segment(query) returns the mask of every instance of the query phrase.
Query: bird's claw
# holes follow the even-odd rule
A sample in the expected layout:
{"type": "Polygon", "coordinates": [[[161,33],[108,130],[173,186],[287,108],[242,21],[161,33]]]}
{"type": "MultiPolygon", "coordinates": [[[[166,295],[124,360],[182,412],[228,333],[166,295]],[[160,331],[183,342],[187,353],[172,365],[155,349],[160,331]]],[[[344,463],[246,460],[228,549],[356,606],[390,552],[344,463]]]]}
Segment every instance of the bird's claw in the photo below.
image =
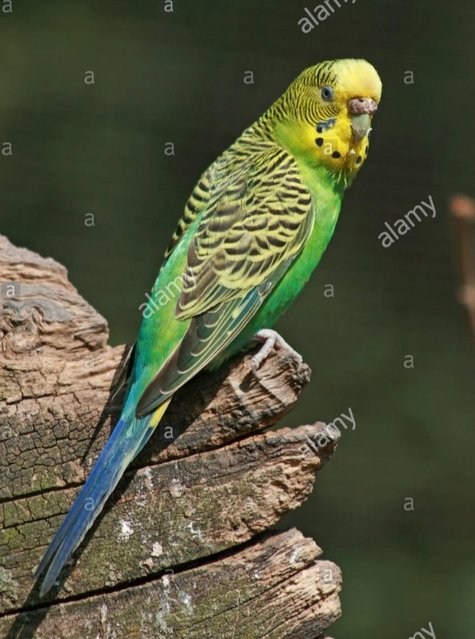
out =
{"type": "Polygon", "coordinates": [[[284,349],[288,351],[301,362],[302,358],[300,354],[295,351],[276,331],[268,329],[261,329],[254,337],[255,341],[263,343],[258,352],[253,355],[251,359],[251,370],[257,375],[261,365],[268,357],[275,348],[280,349],[284,349]]]}

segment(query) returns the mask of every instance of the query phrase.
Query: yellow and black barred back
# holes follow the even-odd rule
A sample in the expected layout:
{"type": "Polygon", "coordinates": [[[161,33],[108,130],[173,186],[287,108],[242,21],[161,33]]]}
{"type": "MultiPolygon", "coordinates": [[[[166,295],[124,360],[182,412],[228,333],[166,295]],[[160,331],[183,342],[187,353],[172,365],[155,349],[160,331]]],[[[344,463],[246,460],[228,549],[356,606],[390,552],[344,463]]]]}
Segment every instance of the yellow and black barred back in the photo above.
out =
{"type": "Polygon", "coordinates": [[[254,154],[254,162],[236,176],[224,199],[212,194],[190,247],[177,316],[184,317],[195,315],[219,303],[232,299],[237,294],[261,285],[284,260],[292,259],[301,248],[307,236],[311,222],[311,194],[301,181],[297,164],[285,150],[269,145],[267,149],[261,149],[258,155],[254,154]]]}

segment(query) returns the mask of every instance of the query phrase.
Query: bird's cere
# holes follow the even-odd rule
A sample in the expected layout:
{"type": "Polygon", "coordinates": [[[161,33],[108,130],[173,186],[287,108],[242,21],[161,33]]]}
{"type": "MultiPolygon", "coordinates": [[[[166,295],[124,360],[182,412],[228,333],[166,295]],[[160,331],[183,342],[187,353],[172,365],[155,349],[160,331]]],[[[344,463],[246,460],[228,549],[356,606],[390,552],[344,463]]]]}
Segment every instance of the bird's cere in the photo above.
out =
{"type": "Polygon", "coordinates": [[[359,114],[367,114],[372,115],[376,112],[378,107],[377,103],[374,99],[370,98],[359,98],[353,98],[349,101],[348,105],[350,114],[358,115],[359,114]]]}

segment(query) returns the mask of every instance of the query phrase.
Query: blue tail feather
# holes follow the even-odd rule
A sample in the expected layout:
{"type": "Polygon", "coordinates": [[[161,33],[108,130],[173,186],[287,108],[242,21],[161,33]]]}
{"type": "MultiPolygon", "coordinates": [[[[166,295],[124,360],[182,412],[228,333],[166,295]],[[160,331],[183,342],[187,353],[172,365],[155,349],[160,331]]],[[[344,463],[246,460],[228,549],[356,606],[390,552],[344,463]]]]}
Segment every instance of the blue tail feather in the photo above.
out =
{"type": "Polygon", "coordinates": [[[74,551],[79,545],[101,511],[107,499],[116,486],[128,465],[146,443],[154,430],[149,426],[150,416],[139,419],[134,417],[127,419],[121,418],[118,422],[87,480],[77,498],[43,557],[35,573],[36,578],[47,569],[40,591],[40,597],[44,596],[54,584],[64,566],[74,551]]]}

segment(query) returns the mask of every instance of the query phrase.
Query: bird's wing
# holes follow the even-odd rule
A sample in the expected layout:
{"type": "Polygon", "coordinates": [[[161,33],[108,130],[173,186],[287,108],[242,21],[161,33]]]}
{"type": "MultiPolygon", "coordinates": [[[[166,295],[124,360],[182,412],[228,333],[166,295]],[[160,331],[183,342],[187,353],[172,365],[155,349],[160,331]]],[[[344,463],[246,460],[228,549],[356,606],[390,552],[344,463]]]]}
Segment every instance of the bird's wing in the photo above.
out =
{"type": "Polygon", "coordinates": [[[163,266],[167,260],[180,243],[193,223],[202,213],[208,206],[210,201],[218,195],[223,189],[223,185],[227,184],[230,175],[241,172],[246,164],[246,161],[239,157],[235,157],[233,152],[234,146],[232,146],[223,152],[216,161],[212,163],[200,177],[193,189],[185,206],[183,214],[178,223],[177,227],[165,252],[163,266]]]}
{"type": "Polygon", "coordinates": [[[204,211],[189,246],[181,293],[176,309],[176,318],[192,320],[186,334],[143,393],[137,405],[137,416],[148,414],[219,354],[239,333],[257,311],[272,289],[282,277],[302,248],[311,230],[314,217],[310,192],[302,182],[296,162],[282,149],[273,148],[258,155],[252,166],[234,174],[220,191],[212,195],[204,211]]]}
{"type": "Polygon", "coordinates": [[[115,400],[124,389],[128,383],[133,366],[137,345],[135,341],[128,349],[117,369],[116,373],[109,392],[109,401],[115,400]]]}
{"type": "Polygon", "coordinates": [[[177,227],[165,252],[164,258],[164,262],[168,259],[172,252],[176,248],[190,226],[206,206],[215,190],[215,184],[219,182],[220,177],[213,175],[212,167],[209,167],[200,178],[194,188],[185,206],[183,214],[178,223],[177,227]]]}

